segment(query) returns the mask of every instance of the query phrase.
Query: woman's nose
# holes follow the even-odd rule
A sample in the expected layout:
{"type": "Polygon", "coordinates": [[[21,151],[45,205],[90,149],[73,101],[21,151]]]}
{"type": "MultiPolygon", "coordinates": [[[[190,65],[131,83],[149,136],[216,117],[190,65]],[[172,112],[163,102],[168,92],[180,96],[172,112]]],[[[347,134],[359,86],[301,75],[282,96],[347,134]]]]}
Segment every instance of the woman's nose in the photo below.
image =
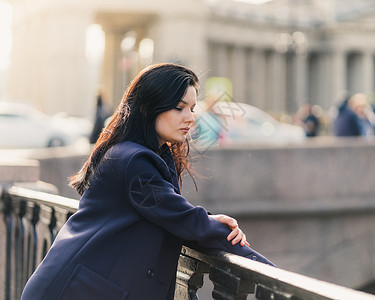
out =
{"type": "Polygon", "coordinates": [[[191,123],[195,122],[194,112],[193,114],[193,112],[189,111],[187,118],[186,116],[186,121],[187,123],[191,123]]]}

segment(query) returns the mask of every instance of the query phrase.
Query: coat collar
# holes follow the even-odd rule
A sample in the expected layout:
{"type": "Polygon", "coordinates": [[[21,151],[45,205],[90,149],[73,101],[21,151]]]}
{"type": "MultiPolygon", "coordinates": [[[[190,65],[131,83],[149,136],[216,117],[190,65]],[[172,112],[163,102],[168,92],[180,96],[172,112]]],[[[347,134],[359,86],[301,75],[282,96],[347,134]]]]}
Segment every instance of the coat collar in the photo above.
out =
{"type": "Polygon", "coordinates": [[[160,149],[160,157],[164,160],[168,167],[171,174],[172,180],[172,182],[175,188],[178,192],[180,195],[180,190],[178,180],[175,164],[173,156],[168,145],[166,144],[164,144],[160,149]]]}

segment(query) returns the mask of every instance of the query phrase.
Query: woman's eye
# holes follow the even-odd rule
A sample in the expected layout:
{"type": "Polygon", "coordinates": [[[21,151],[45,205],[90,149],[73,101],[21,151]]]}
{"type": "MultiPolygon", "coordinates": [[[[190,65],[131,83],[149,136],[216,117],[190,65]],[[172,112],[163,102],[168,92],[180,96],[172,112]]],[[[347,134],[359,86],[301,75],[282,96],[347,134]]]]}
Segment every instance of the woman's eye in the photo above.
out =
{"type": "Polygon", "coordinates": [[[190,112],[195,113],[195,110],[193,109],[190,110],[192,111],[190,112]]]}
{"type": "Polygon", "coordinates": [[[176,110],[181,111],[184,109],[180,107],[175,107],[176,110]]]}

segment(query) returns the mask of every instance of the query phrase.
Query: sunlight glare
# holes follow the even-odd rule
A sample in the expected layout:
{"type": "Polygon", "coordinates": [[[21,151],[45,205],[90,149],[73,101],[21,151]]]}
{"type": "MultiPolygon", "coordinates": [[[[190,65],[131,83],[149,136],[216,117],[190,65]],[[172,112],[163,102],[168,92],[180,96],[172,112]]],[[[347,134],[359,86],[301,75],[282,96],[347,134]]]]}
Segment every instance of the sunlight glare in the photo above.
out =
{"type": "Polygon", "coordinates": [[[104,32],[102,28],[99,24],[92,24],[87,28],[86,35],[86,56],[89,61],[95,63],[99,62],[103,59],[105,47],[105,36],[104,32]]]}
{"type": "Polygon", "coordinates": [[[242,2],[252,4],[258,5],[265,4],[265,3],[273,1],[274,0],[231,0],[237,2],[242,2]]]}
{"type": "Polygon", "coordinates": [[[11,25],[12,15],[12,9],[11,5],[0,0],[0,39],[1,43],[0,50],[0,69],[8,69],[10,62],[10,56],[12,41],[11,25]]]}

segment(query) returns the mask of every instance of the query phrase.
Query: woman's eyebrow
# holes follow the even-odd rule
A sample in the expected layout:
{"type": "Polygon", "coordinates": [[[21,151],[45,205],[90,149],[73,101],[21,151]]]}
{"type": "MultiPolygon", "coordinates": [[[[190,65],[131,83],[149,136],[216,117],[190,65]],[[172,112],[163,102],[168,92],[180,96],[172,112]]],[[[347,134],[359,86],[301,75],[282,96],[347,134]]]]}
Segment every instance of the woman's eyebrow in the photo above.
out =
{"type": "MultiPolygon", "coordinates": [[[[182,103],[186,105],[189,105],[189,103],[183,100],[181,100],[180,103],[182,103]]],[[[195,103],[192,105],[194,106],[197,104],[195,103]]]]}

